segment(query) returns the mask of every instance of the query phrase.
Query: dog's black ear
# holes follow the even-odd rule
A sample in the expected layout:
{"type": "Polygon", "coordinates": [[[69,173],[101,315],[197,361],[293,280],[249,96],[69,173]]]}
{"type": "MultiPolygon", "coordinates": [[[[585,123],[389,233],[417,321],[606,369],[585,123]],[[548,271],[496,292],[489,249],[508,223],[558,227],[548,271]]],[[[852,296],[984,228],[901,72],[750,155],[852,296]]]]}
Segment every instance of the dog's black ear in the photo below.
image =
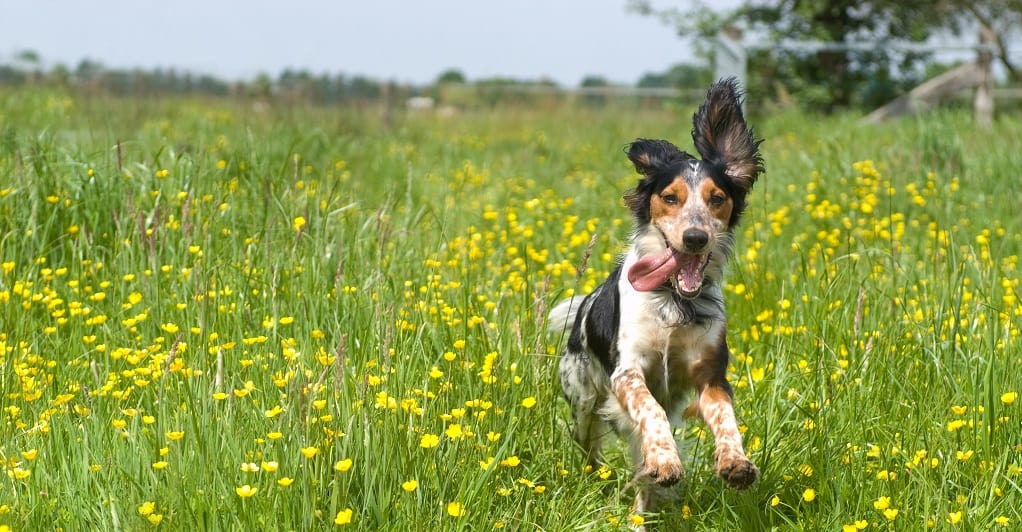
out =
{"type": "Polygon", "coordinates": [[[732,77],[714,83],[707,92],[706,100],[693,117],[693,140],[696,148],[704,160],[722,167],[726,175],[732,179],[738,186],[747,191],[751,189],[759,174],[765,171],[763,160],[758,148],[763,139],[756,139],[753,131],[747,127],[742,110],[742,93],[736,78],[732,77]]]}
{"type": "Polygon", "coordinates": [[[649,176],[688,156],[673,144],[664,140],[644,139],[640,138],[630,144],[627,151],[627,155],[634,165],[638,173],[649,176]]]}

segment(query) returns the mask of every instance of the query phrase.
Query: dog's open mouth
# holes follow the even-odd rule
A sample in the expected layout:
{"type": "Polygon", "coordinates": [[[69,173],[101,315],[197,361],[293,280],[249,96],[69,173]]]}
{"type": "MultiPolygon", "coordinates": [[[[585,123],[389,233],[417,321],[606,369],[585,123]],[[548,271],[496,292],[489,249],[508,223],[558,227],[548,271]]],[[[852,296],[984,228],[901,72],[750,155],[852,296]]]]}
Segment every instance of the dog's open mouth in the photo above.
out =
{"type": "Polygon", "coordinates": [[[637,291],[652,291],[670,283],[678,294],[686,298],[693,298],[699,295],[702,286],[704,271],[709,262],[711,253],[698,254],[681,252],[669,246],[661,253],[656,255],[649,255],[641,258],[630,268],[627,274],[629,281],[637,291]]]}

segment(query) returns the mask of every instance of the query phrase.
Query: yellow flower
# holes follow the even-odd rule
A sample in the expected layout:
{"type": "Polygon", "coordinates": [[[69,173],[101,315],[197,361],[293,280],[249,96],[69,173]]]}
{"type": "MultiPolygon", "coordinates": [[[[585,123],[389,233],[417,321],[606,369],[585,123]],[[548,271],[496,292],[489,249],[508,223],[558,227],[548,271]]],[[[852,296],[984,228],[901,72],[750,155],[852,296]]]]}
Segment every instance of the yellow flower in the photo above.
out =
{"type": "Polygon", "coordinates": [[[1010,404],[1014,403],[1018,396],[1017,392],[1011,391],[1012,392],[1007,392],[1001,395],[1000,400],[1005,404],[1010,404]]]}
{"type": "Polygon", "coordinates": [[[353,511],[349,508],[344,509],[339,511],[336,516],[334,520],[334,525],[344,525],[349,524],[352,520],[353,515],[353,511]]]}
{"type": "Polygon", "coordinates": [[[536,405],[537,401],[535,397],[530,396],[522,400],[522,406],[527,409],[531,409],[532,407],[536,405]]]}
{"type": "Polygon", "coordinates": [[[1000,515],[1002,516],[995,517],[994,520],[995,524],[997,524],[1001,526],[1006,526],[1010,523],[1010,519],[1006,516],[1000,515]]]}
{"type": "Polygon", "coordinates": [[[166,437],[173,441],[181,440],[184,436],[184,431],[170,431],[166,433],[166,437]]]}
{"type": "Polygon", "coordinates": [[[147,501],[140,505],[137,510],[139,514],[143,516],[147,516],[151,514],[155,511],[155,502],[147,501]]]}
{"type": "Polygon", "coordinates": [[[880,470],[876,475],[877,480],[895,480],[897,477],[897,473],[886,470],[880,470]]]}
{"type": "Polygon", "coordinates": [[[352,467],[353,463],[352,459],[348,458],[339,461],[334,464],[334,469],[339,472],[346,472],[352,467]]]}
{"type": "Polygon", "coordinates": [[[301,449],[301,454],[308,459],[311,459],[317,455],[319,451],[317,447],[313,446],[309,446],[301,449]]]}
{"type": "Polygon", "coordinates": [[[520,459],[516,456],[513,455],[503,460],[499,464],[505,467],[517,467],[520,463],[520,459]]]}
{"type": "Polygon", "coordinates": [[[452,439],[458,439],[464,437],[464,432],[459,424],[452,424],[445,430],[445,434],[452,439]]]}
{"type": "Polygon", "coordinates": [[[899,510],[892,508],[887,509],[882,512],[884,516],[887,520],[892,521],[898,516],[899,510]]]}
{"type": "Polygon", "coordinates": [[[842,532],[856,532],[864,529],[868,527],[869,523],[865,520],[857,520],[852,524],[846,524],[842,525],[842,532]]]}
{"type": "Polygon", "coordinates": [[[306,219],[302,216],[298,216],[293,219],[293,230],[297,232],[302,230],[302,229],[306,224],[306,219]]]}
{"type": "Polygon", "coordinates": [[[775,507],[779,505],[781,501],[779,497],[780,496],[775,495],[770,499],[770,503],[771,507],[775,507]]]}
{"type": "Polygon", "coordinates": [[[812,488],[807,488],[803,493],[802,497],[805,502],[810,503],[814,501],[816,497],[816,491],[812,488]]]}
{"type": "Polygon", "coordinates": [[[166,323],[161,325],[161,329],[168,334],[175,334],[179,332],[179,328],[176,324],[172,323],[166,323]]]}
{"type": "Polygon", "coordinates": [[[951,524],[957,524],[961,522],[963,516],[963,512],[959,511],[960,512],[949,512],[947,522],[951,524]]]}
{"type": "Polygon", "coordinates": [[[38,454],[38,450],[33,448],[29,450],[20,452],[21,456],[26,460],[31,461],[36,458],[38,454]]]}
{"type": "Polygon", "coordinates": [[[289,477],[283,477],[277,480],[277,484],[281,486],[282,487],[287,487],[291,485],[294,481],[294,479],[289,477]]]}
{"type": "Polygon", "coordinates": [[[457,502],[451,502],[447,504],[447,512],[450,516],[455,517],[463,517],[466,513],[466,509],[461,503],[457,502]]]}
{"type": "Polygon", "coordinates": [[[402,489],[405,491],[410,493],[415,491],[418,487],[418,483],[416,479],[412,479],[402,483],[402,489]]]}
{"type": "Polygon", "coordinates": [[[887,510],[890,506],[890,498],[886,496],[883,496],[873,502],[873,507],[878,510],[887,510]]]}
{"type": "Polygon", "coordinates": [[[278,440],[278,439],[282,438],[283,434],[279,432],[274,431],[276,432],[271,432],[267,434],[267,437],[271,440],[278,440]]]}
{"type": "Polygon", "coordinates": [[[241,463],[240,470],[244,472],[259,472],[259,466],[253,462],[248,462],[246,463],[241,463]]]}
{"type": "Polygon", "coordinates": [[[431,434],[424,434],[420,439],[420,447],[428,449],[432,448],[437,446],[439,442],[439,437],[435,435],[431,434]]]}
{"type": "Polygon", "coordinates": [[[168,462],[164,461],[157,461],[152,464],[152,468],[155,470],[162,470],[167,468],[168,464],[168,462]]]}
{"type": "Polygon", "coordinates": [[[268,461],[262,461],[260,466],[262,470],[269,472],[275,472],[279,466],[278,462],[274,461],[266,462],[268,461]]]}
{"type": "Polygon", "coordinates": [[[239,497],[244,498],[248,498],[254,495],[259,489],[246,484],[240,487],[236,488],[236,493],[239,497]]]}
{"type": "Polygon", "coordinates": [[[632,526],[639,527],[644,524],[644,519],[641,515],[635,514],[629,514],[629,520],[632,526]]]}

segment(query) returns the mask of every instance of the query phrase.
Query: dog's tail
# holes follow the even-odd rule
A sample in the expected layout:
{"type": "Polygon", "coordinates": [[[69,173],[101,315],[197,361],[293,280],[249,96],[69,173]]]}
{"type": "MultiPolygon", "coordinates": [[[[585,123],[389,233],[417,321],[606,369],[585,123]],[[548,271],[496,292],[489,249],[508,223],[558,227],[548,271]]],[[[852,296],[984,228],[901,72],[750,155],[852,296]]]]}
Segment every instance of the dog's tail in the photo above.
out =
{"type": "Polygon", "coordinates": [[[550,312],[548,316],[547,327],[549,332],[556,334],[563,334],[570,331],[574,325],[579,308],[584,298],[581,296],[575,296],[558,302],[550,312]]]}

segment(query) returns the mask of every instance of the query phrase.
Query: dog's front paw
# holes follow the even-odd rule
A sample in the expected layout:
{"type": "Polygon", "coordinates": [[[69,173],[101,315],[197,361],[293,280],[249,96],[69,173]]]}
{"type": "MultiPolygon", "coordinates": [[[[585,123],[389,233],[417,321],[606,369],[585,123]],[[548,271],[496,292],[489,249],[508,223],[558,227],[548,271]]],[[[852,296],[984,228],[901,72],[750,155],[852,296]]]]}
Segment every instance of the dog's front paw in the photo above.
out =
{"type": "Polygon", "coordinates": [[[743,455],[739,454],[719,455],[716,462],[716,473],[730,488],[742,490],[749,487],[756,481],[759,475],[759,469],[743,455]]]}
{"type": "Polygon", "coordinates": [[[649,478],[661,486],[666,487],[676,484],[681,478],[683,474],[683,469],[680,458],[675,450],[662,449],[651,452],[645,453],[645,460],[640,474],[649,478]]]}

